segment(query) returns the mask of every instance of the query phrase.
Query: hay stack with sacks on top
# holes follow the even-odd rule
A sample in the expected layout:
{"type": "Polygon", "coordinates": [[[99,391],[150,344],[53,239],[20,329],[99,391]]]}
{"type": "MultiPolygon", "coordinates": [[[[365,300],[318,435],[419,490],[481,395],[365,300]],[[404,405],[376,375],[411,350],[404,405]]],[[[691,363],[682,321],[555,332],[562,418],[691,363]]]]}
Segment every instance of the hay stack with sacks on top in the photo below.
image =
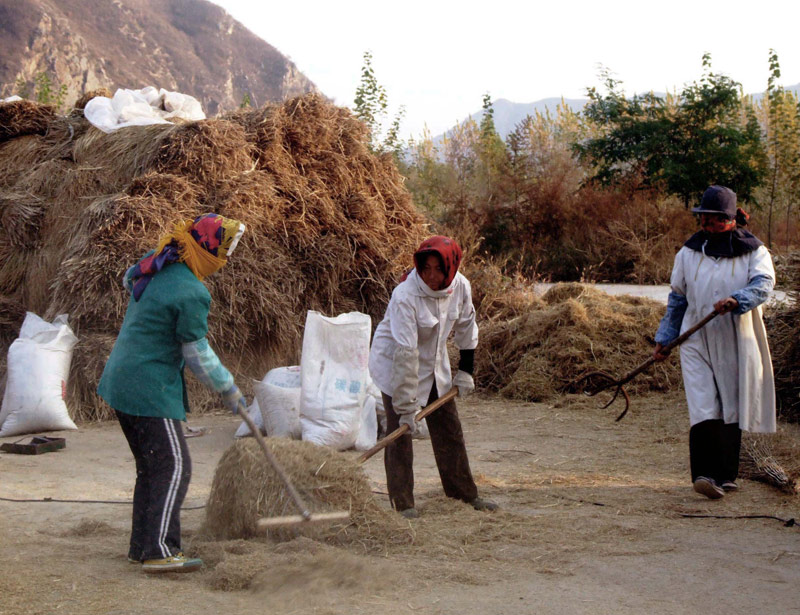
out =
{"type": "MultiPolygon", "coordinates": [[[[9,231],[0,252],[0,300],[49,318],[66,312],[81,342],[75,350],[68,388],[68,405],[75,419],[100,419],[111,416],[94,392],[102,366],[125,313],[128,297],[120,282],[125,270],[154,246],[174,222],[210,211],[243,221],[248,229],[233,259],[207,282],[214,302],[209,320],[211,342],[241,383],[260,377],[271,367],[298,361],[306,309],[315,309],[330,314],[358,310],[380,318],[395,282],[411,262],[410,255],[428,231],[390,157],[374,155],[368,148],[367,128],[347,111],[313,94],[280,103],[197,122],[124,128],[108,135],[94,128],[77,113],[64,116],[31,102],[1,104],[0,115],[14,121],[0,136],[0,165],[7,171],[0,180],[0,219],[9,231]]],[[[198,411],[219,403],[196,383],[190,382],[190,397],[198,411]]]]}

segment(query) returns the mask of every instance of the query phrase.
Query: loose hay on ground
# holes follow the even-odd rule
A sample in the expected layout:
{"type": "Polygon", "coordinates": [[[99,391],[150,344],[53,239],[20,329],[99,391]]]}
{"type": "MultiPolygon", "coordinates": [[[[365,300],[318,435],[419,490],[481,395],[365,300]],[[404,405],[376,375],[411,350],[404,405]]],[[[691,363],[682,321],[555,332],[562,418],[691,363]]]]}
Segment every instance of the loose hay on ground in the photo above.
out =
{"type": "MultiPolygon", "coordinates": [[[[413,540],[413,532],[400,516],[384,509],[374,500],[369,482],[354,457],[306,442],[269,437],[267,443],[313,513],[350,511],[350,520],[344,523],[324,524],[311,523],[298,529],[283,529],[270,532],[269,537],[278,540],[292,539],[299,534],[333,544],[354,546],[365,551],[384,551],[389,545],[408,544],[413,540]]],[[[201,536],[221,540],[261,536],[256,525],[258,518],[297,515],[298,511],[254,439],[240,439],[224,453],[217,467],[206,509],[206,519],[201,532],[201,536]]]]}

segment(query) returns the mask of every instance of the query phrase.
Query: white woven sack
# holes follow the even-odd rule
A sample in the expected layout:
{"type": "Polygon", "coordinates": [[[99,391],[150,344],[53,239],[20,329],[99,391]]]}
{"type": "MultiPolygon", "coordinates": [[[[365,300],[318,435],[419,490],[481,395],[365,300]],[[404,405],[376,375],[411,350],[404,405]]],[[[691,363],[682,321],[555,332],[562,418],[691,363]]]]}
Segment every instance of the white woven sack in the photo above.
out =
{"type": "Polygon", "coordinates": [[[341,450],[353,447],[358,436],[367,385],[369,381],[368,362],[371,328],[371,320],[367,314],[352,312],[333,317],[326,317],[315,311],[308,311],[302,347],[301,370],[302,385],[300,410],[302,433],[302,439],[341,450]]]}
{"type": "MultiPolygon", "coordinates": [[[[262,414],[259,406],[258,401],[255,397],[247,409],[248,415],[253,422],[262,434],[263,435],[267,435],[264,428],[262,414]]],[[[235,438],[240,438],[250,436],[252,435],[249,426],[243,420],[234,435],[235,438]]]]}
{"type": "Polygon", "coordinates": [[[377,443],[378,421],[376,410],[376,400],[374,396],[370,395],[366,395],[364,404],[362,409],[359,433],[354,446],[357,451],[365,451],[370,449],[377,443]]]}
{"type": "Polygon", "coordinates": [[[78,341],[67,323],[68,315],[59,315],[51,324],[29,311],[21,328],[19,337],[12,344],[8,352],[6,385],[0,415],[0,437],[63,430],[74,430],[78,428],[70,417],[65,403],[66,387],[73,347],[78,341]]]}
{"type": "MultiPolygon", "coordinates": [[[[250,416],[263,435],[287,437],[299,439],[301,434],[299,419],[299,409],[301,380],[299,366],[290,366],[271,369],[260,382],[254,381],[254,399],[248,410],[250,416]],[[274,388],[279,390],[270,391],[274,388]]],[[[251,435],[249,427],[243,421],[236,432],[235,437],[243,437],[251,435]]]]}
{"type": "Polygon", "coordinates": [[[266,382],[262,382],[255,386],[255,393],[261,409],[265,431],[269,437],[281,437],[300,440],[302,433],[300,419],[301,387],[289,388],[282,387],[266,382]]]}

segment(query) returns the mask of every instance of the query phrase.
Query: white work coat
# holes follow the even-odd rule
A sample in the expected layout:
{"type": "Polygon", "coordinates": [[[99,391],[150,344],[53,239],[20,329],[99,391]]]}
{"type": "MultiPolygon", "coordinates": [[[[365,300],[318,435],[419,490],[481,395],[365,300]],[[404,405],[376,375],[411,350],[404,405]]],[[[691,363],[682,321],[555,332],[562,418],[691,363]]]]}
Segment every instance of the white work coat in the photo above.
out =
{"type": "MultiPolygon", "coordinates": [[[[776,430],[775,397],[773,371],[761,306],[744,313],[719,315],[680,345],[681,365],[691,424],[713,419],[723,419],[726,424],[738,423],[742,430],[765,433],[776,430]]],[[[671,279],[672,291],[686,296],[688,304],[681,326],[681,334],[711,313],[716,302],[747,286],[750,280],[759,275],[775,276],[770,254],[764,246],[741,256],[730,258],[714,258],[684,246],[676,256],[671,279]]]]}
{"type": "Polygon", "coordinates": [[[375,385],[386,395],[393,397],[392,382],[393,358],[398,345],[419,349],[419,362],[417,399],[421,406],[426,403],[434,381],[441,396],[452,388],[451,370],[446,344],[448,336],[453,332],[455,345],[460,350],[476,348],[478,340],[478,332],[472,300],[470,283],[461,273],[457,273],[450,285],[445,290],[433,291],[419,277],[416,270],[412,270],[405,281],[401,282],[394,290],[384,317],[375,331],[369,361],[370,374],[375,385]]]}

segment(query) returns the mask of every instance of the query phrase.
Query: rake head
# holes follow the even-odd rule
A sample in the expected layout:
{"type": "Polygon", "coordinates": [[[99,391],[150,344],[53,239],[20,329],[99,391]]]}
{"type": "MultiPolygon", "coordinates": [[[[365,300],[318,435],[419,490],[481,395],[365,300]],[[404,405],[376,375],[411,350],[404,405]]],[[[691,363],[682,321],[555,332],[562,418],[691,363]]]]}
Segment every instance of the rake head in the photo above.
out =
{"type": "Polygon", "coordinates": [[[625,416],[628,411],[630,403],[630,399],[621,381],[604,371],[597,370],[593,371],[585,372],[574,380],[570,386],[576,389],[580,388],[585,395],[592,397],[605,390],[614,386],[615,390],[612,398],[600,407],[604,409],[610,407],[621,394],[625,402],[624,409],[615,420],[615,422],[619,421],[625,416]]]}

